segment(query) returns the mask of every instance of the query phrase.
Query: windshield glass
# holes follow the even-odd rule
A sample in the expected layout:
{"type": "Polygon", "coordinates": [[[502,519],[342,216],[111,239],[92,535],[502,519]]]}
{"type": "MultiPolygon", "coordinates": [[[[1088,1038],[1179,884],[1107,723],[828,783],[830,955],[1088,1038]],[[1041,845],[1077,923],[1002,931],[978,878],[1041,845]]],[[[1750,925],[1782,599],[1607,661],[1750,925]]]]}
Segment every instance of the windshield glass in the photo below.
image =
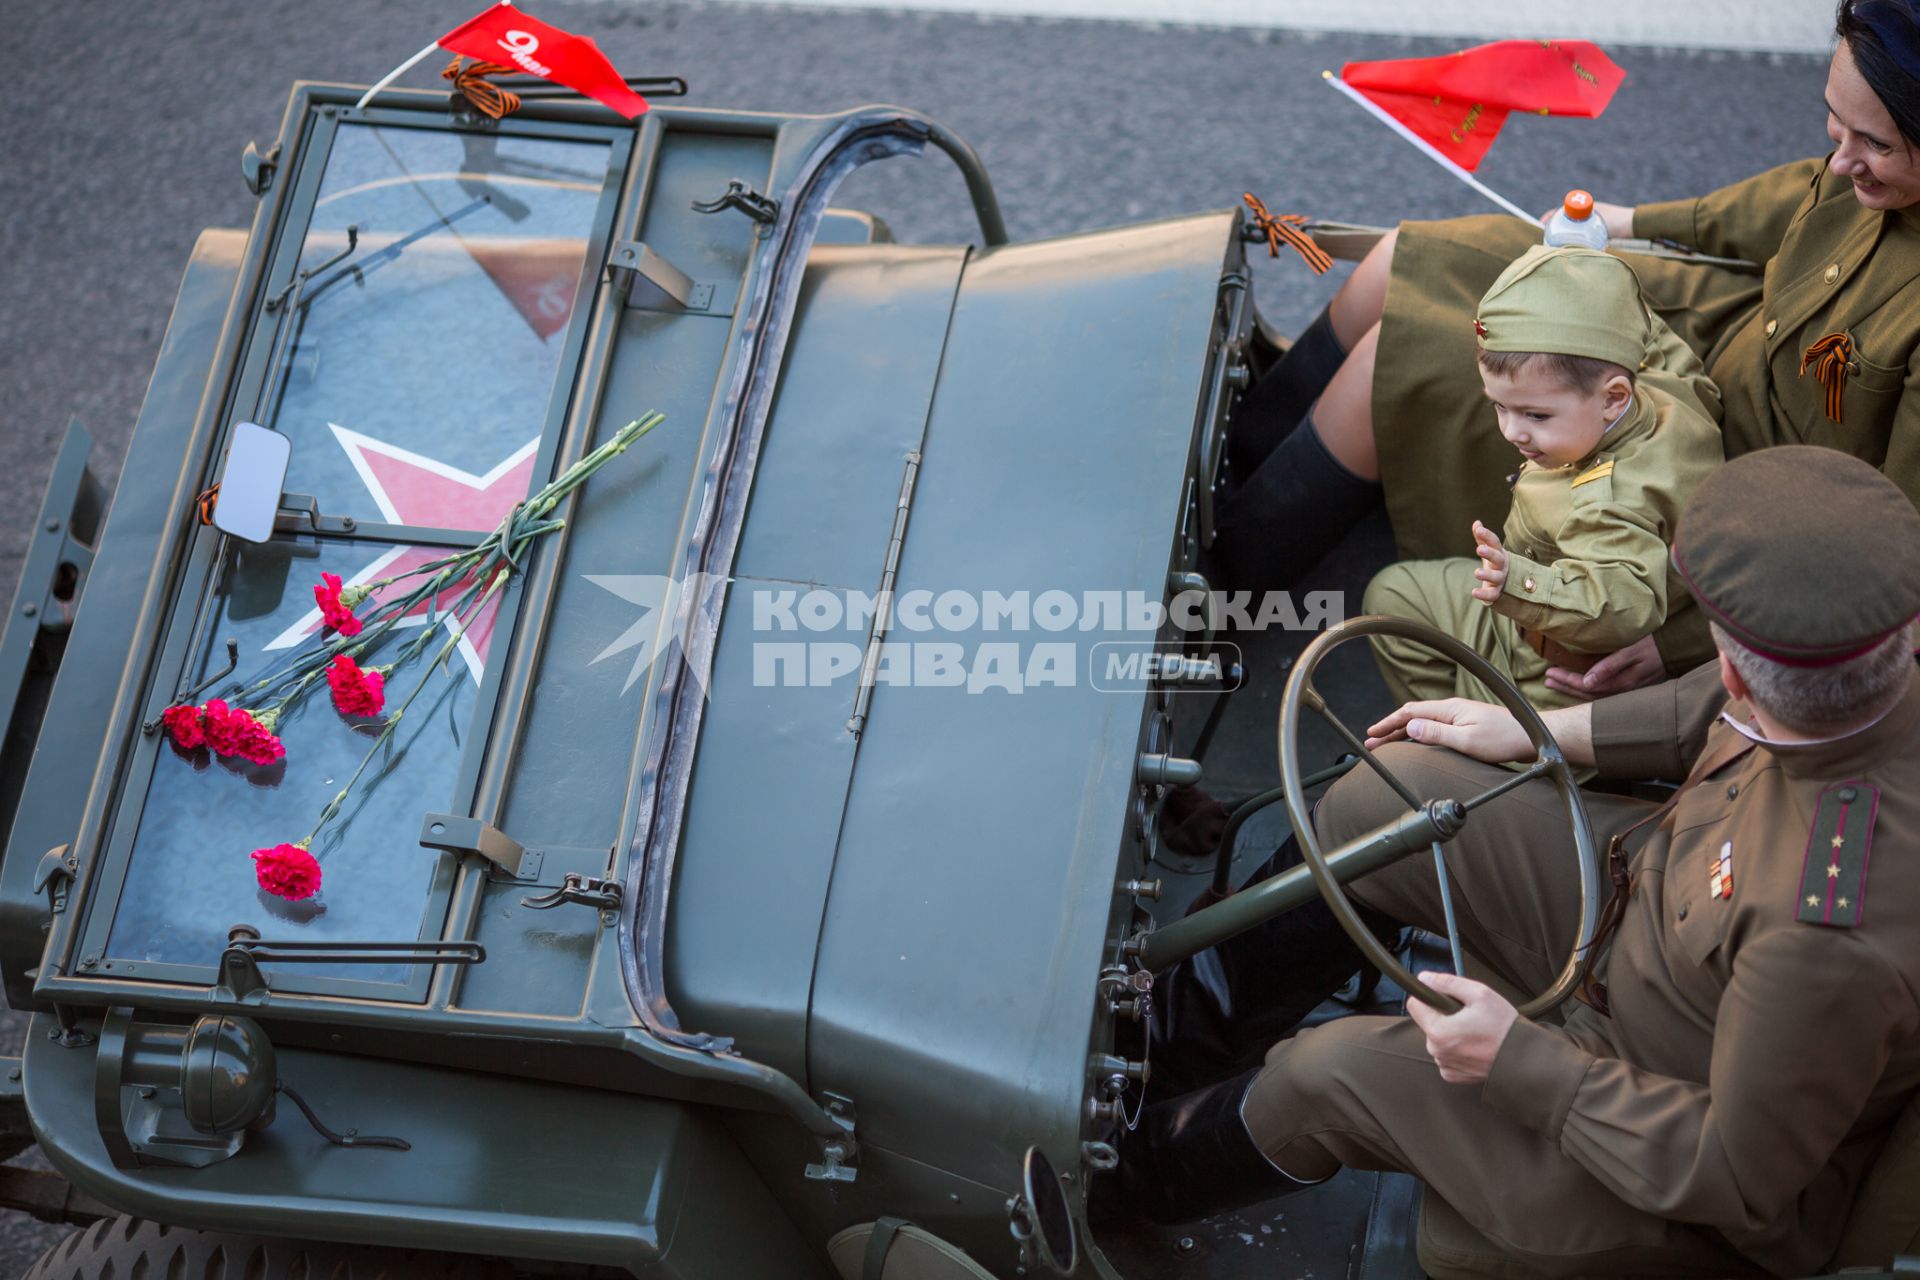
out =
{"type": "Polygon", "coordinates": [[[508,505],[526,494],[606,175],[610,148],[597,142],[350,125],[339,128],[301,252],[300,270],[313,273],[291,298],[280,375],[269,382],[267,413],[260,418],[293,441],[286,490],[315,496],[323,513],[379,522],[485,532],[501,513],[486,497],[505,487],[508,505]]]}
{"type": "MultiPolygon", "coordinates": [[[[382,721],[338,714],[324,691],[295,703],[276,727],[288,757],[263,767],[201,747],[185,751],[163,733],[107,950],[112,961],[207,965],[217,959],[232,923],[253,922],[270,937],[402,940],[419,936],[438,856],[418,843],[423,814],[449,806],[496,620],[490,610],[462,637],[443,674],[419,659],[395,674],[395,702],[424,678],[428,683],[311,848],[323,871],[323,892],[305,901],[284,901],[258,888],[249,860],[252,849],[301,840],[375,745],[382,721]]],[[[226,696],[285,670],[294,652],[318,639],[322,622],[311,588],[323,572],[345,575],[376,552],[389,566],[445,550],[296,536],[256,546],[235,540],[215,593],[207,639],[188,673],[196,683],[226,666],[225,639],[235,639],[241,663],[232,676],[209,687],[203,697],[226,696]]],[[[350,977],[368,981],[402,981],[399,969],[357,965],[350,977]]],[[[425,603],[397,625],[399,643],[430,623],[425,603]]]]}
{"type": "MultiPolygon", "coordinates": [[[[371,593],[363,613],[414,590],[431,564],[479,540],[541,483],[542,435],[574,372],[562,366],[590,243],[609,215],[609,142],[354,124],[340,126],[326,155],[292,277],[263,311],[258,332],[276,354],[253,415],[291,440],[286,493],[310,496],[327,521],[256,544],[225,539],[212,573],[182,599],[176,621],[191,637],[174,698],[188,704],[216,698],[258,711],[290,689],[278,679],[325,640],[315,590],[331,574],[338,588],[371,593]]],[[[244,921],[279,939],[410,940],[438,931],[451,881],[450,860],[418,844],[425,813],[467,811],[461,769],[487,706],[482,681],[494,637],[512,626],[506,596],[480,601],[442,669],[429,670],[468,577],[408,605],[385,637],[350,653],[389,682],[384,712],[358,716],[335,708],[323,683],[291,703],[276,722],[286,759],[259,766],[160,734],[147,738],[151,775],[129,780],[128,797],[141,805],[119,823],[114,874],[125,876],[96,962],[117,975],[167,977],[215,964],[232,925],[244,921]],[[300,841],[316,829],[310,851],[323,874],[319,892],[290,901],[257,884],[252,851],[300,841]],[[434,628],[417,656],[392,665],[424,627],[434,628]],[[404,711],[383,743],[381,727],[404,711]]],[[[422,980],[402,966],[353,965],[350,971],[302,966],[303,978],[413,986],[422,980]]]]}

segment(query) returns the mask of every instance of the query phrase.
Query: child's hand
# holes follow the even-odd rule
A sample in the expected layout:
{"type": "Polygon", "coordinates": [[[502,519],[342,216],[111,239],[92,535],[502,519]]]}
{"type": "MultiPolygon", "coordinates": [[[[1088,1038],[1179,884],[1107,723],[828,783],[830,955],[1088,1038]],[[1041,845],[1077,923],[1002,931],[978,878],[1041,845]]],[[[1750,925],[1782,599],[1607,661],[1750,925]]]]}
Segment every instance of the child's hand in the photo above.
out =
{"type": "Polygon", "coordinates": [[[1477,554],[1481,562],[1473,575],[1482,584],[1472,590],[1472,597],[1484,604],[1491,604],[1501,595],[1508,572],[1509,558],[1498,536],[1476,520],[1473,525],[1477,554]]]}

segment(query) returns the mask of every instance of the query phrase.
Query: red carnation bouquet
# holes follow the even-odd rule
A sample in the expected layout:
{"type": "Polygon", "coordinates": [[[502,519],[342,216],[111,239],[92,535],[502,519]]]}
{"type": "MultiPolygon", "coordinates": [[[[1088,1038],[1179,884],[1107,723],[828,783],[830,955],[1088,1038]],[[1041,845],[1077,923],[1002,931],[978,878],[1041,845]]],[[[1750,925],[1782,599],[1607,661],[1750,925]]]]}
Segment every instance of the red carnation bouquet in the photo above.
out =
{"type": "Polygon", "coordinates": [[[383,665],[364,665],[362,660],[396,639],[396,623],[426,601],[450,632],[401,705],[387,714],[370,750],[303,839],[255,849],[251,857],[261,890],[294,902],[319,893],[323,870],[309,848],[321,831],[337,814],[371,761],[378,755],[434,671],[446,663],[465,630],[524,564],[526,551],[541,537],[566,526],[551,515],[560,503],[599,469],[661,423],[665,415],[651,413],[627,425],[509,513],[499,526],[476,546],[377,581],[346,586],[338,575],[323,572],[313,591],[324,625],[316,643],[297,652],[284,668],[252,684],[229,689],[223,697],[166,707],[158,723],[182,751],[205,749],[261,767],[280,764],[287,754],[275,731],[284,712],[324,682],[340,715],[359,718],[379,717],[385,710],[388,679],[424,652],[438,628],[423,627],[383,665]],[[357,611],[379,592],[411,579],[407,589],[381,599],[362,618],[357,611]],[[443,615],[436,606],[443,594],[459,593],[443,615]]]}

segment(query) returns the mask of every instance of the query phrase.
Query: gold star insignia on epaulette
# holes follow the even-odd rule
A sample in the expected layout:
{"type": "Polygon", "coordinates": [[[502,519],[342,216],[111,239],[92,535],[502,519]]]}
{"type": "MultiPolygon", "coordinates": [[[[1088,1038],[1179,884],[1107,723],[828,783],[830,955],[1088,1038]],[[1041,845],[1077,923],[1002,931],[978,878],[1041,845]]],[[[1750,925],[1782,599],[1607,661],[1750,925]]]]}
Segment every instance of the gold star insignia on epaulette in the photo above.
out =
{"type": "Polygon", "coordinates": [[[1856,779],[1833,783],[1820,792],[1808,839],[1795,913],[1798,922],[1831,927],[1856,927],[1863,923],[1865,890],[1873,829],[1877,815],[1878,789],[1856,779]],[[1829,856],[1816,862],[1813,851],[1824,842],[1829,856]]]}

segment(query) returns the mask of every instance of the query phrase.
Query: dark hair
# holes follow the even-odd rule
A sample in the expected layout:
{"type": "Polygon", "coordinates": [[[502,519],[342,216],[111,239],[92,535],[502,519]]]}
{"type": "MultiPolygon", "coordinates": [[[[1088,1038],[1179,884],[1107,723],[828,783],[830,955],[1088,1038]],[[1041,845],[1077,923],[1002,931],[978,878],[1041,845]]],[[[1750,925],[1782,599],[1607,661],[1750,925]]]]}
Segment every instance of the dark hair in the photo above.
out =
{"type": "Polygon", "coordinates": [[[1920,143],[1920,19],[1911,0],[1840,0],[1836,15],[1835,35],[1845,42],[1862,77],[1876,95],[1909,146],[1920,143]]]}
{"type": "Polygon", "coordinates": [[[1513,377],[1528,369],[1536,368],[1569,389],[1588,395],[1595,393],[1612,376],[1625,376],[1632,385],[1635,380],[1634,371],[1609,361],[1590,357],[1556,353],[1490,351],[1482,348],[1476,353],[1479,367],[1494,376],[1513,377]]]}

